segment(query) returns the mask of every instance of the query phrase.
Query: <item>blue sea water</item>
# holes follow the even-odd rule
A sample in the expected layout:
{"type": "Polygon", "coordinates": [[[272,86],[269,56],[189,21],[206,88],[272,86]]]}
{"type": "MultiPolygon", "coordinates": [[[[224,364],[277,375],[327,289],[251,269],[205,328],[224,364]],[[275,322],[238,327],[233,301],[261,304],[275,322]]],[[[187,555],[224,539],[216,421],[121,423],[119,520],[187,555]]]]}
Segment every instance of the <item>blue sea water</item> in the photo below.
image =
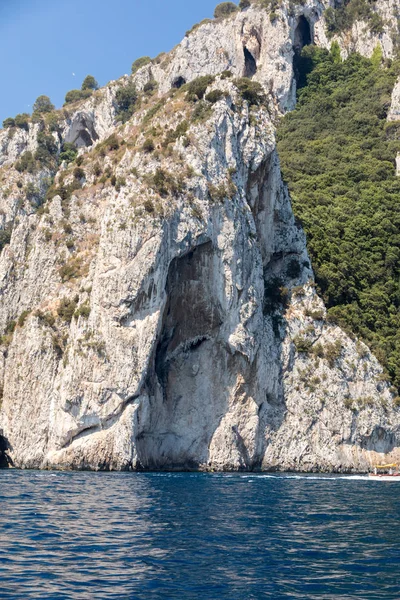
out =
{"type": "Polygon", "coordinates": [[[251,474],[203,474],[59,473],[9,470],[0,472],[0,598],[26,599],[180,599],[223,599],[236,600],[272,598],[331,599],[400,599],[400,504],[400,483],[369,481],[365,478],[251,474]]]}

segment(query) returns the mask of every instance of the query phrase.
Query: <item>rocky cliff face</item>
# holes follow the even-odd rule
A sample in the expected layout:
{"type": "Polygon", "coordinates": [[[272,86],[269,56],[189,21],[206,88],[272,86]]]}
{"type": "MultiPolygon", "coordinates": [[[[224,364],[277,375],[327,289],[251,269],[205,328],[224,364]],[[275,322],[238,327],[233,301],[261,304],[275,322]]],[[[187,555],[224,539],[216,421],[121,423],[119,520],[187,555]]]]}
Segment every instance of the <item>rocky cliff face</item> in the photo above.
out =
{"type": "MultiPolygon", "coordinates": [[[[53,139],[59,149],[65,141],[80,147],[80,165],[63,163],[56,171],[50,166],[31,172],[15,168],[26,150],[35,152],[42,124],[29,125],[29,130],[0,131],[0,226],[12,234],[0,257],[0,327],[3,334],[0,352],[1,426],[11,462],[17,467],[117,469],[231,469],[364,470],[378,457],[397,458],[400,448],[400,415],[382,369],[366,347],[326,321],[324,305],[315,293],[304,233],[294,219],[275,147],[275,122],[281,112],[294,106],[296,83],[293,70],[294,49],[312,41],[329,46],[324,27],[324,11],[329,3],[310,1],[292,11],[286,1],[273,23],[267,11],[254,6],[225,20],[200,25],[171,52],[139,70],[132,79],[140,91],[150,82],[158,83],[158,92],[144,91],[134,116],[123,125],[116,120],[116,91],[132,82],[128,76],[95,93],[93,97],[60,114],[53,139]],[[218,91],[212,101],[188,102],[184,85],[201,75],[215,75],[206,92],[218,91]],[[267,100],[251,107],[244,86],[224,73],[227,69],[236,77],[250,77],[261,84],[267,100]],[[43,201],[53,175],[55,180],[43,201]]],[[[380,40],[359,30],[356,23],[350,37],[338,37],[343,53],[356,49],[368,54],[380,40]]],[[[389,27],[380,37],[385,53],[391,54],[389,27]]]]}

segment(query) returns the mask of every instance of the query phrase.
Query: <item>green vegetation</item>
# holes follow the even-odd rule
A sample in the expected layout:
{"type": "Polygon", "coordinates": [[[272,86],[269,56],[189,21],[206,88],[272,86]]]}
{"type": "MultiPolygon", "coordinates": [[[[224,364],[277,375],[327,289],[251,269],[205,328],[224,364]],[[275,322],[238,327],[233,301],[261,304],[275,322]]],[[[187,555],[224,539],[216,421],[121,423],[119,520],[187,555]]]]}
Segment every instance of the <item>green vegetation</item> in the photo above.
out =
{"type": "Polygon", "coordinates": [[[37,164],[33,156],[32,152],[28,151],[22,154],[20,158],[15,164],[15,169],[19,172],[27,172],[32,174],[36,172],[37,168],[37,164]]]}
{"type": "Polygon", "coordinates": [[[5,245],[9,244],[10,243],[12,230],[10,226],[7,226],[7,227],[1,230],[0,231],[0,252],[1,252],[5,245]]]}
{"type": "Polygon", "coordinates": [[[191,81],[187,86],[187,100],[192,102],[196,102],[204,97],[207,87],[215,81],[215,77],[211,75],[204,75],[206,76],[201,76],[191,81]]]}
{"type": "Polygon", "coordinates": [[[151,79],[144,85],[143,90],[145,94],[150,95],[154,93],[157,89],[158,88],[158,84],[155,79],[151,79]]]}
{"type": "Polygon", "coordinates": [[[32,174],[37,172],[41,168],[47,167],[48,168],[54,168],[57,160],[58,147],[53,136],[45,131],[40,131],[37,136],[38,147],[34,155],[29,151],[24,152],[16,163],[14,168],[19,172],[27,172],[32,174]]]}
{"type": "Polygon", "coordinates": [[[35,153],[34,157],[36,161],[40,162],[41,166],[54,167],[54,159],[58,151],[58,147],[52,135],[47,134],[43,131],[40,131],[37,136],[38,147],[35,153]]]}
{"type": "Polygon", "coordinates": [[[82,259],[78,256],[73,257],[66,263],[59,268],[59,274],[62,281],[64,283],[73,279],[80,277],[81,273],[82,263],[82,259]]]}
{"type": "Polygon", "coordinates": [[[30,313],[30,311],[28,310],[24,310],[20,315],[18,318],[17,322],[19,327],[23,327],[24,324],[26,320],[30,313]]]}
{"type": "Polygon", "coordinates": [[[93,92],[99,88],[98,83],[92,75],[87,75],[83,82],[80,90],[76,89],[71,90],[66,94],[65,99],[65,104],[73,103],[87,98],[91,96],[93,92]]]}
{"type": "Polygon", "coordinates": [[[15,119],[13,118],[6,118],[3,122],[3,128],[10,128],[15,126],[15,119]]]}
{"type": "Polygon", "coordinates": [[[245,77],[237,79],[233,81],[239,90],[244,100],[248,101],[252,105],[257,105],[262,104],[265,100],[265,94],[263,88],[260,83],[257,82],[245,77]]]}
{"type": "Polygon", "coordinates": [[[77,305],[79,298],[77,295],[74,299],[70,299],[65,297],[61,300],[60,304],[57,309],[57,313],[60,318],[67,322],[71,321],[77,308],[77,305]]]}
{"type": "Polygon", "coordinates": [[[216,6],[216,7],[214,11],[214,18],[218,19],[219,18],[225,18],[238,11],[239,10],[237,5],[232,2],[223,2],[216,6]]]}
{"type": "Polygon", "coordinates": [[[191,121],[192,124],[200,123],[206,121],[210,117],[212,113],[212,109],[209,103],[208,103],[203,100],[197,102],[192,114],[191,121]]]}
{"type": "Polygon", "coordinates": [[[149,182],[152,187],[160,196],[165,197],[169,195],[169,194],[177,196],[176,195],[183,191],[183,186],[181,182],[172,174],[163,169],[158,168],[154,174],[155,175],[150,176],[150,180],[149,182]]]}
{"type": "Polygon", "coordinates": [[[51,102],[49,97],[45,95],[42,95],[38,97],[33,105],[33,112],[41,114],[41,113],[45,113],[53,111],[55,107],[51,102]]]}
{"type": "MultiPolygon", "coordinates": [[[[396,386],[400,386],[400,216],[398,209],[400,193],[400,180],[395,173],[395,157],[400,148],[400,124],[386,122],[392,89],[400,70],[399,63],[383,65],[374,57],[370,60],[353,53],[344,63],[339,60],[336,53],[310,46],[303,50],[299,68],[300,85],[307,84],[299,90],[297,108],[280,122],[278,146],[283,174],[291,193],[295,215],[304,226],[318,286],[328,308],[328,318],[337,322],[349,332],[358,335],[369,345],[391,376],[396,386]]],[[[329,362],[334,362],[338,350],[334,348],[327,352],[329,362]]]]}
{"type": "Polygon", "coordinates": [[[165,148],[171,143],[173,143],[179,138],[185,135],[189,128],[189,123],[185,120],[178,124],[175,130],[171,130],[167,131],[166,135],[161,145],[165,148]]]}
{"type": "Polygon", "coordinates": [[[93,91],[98,89],[99,85],[95,78],[91,75],[87,75],[84,80],[82,84],[81,89],[82,91],[89,90],[93,91]]]}
{"type": "Polygon", "coordinates": [[[60,162],[66,161],[67,163],[74,161],[77,155],[78,151],[76,147],[73,143],[65,142],[64,142],[61,148],[61,150],[59,158],[60,162]]]}
{"type": "Polygon", "coordinates": [[[310,352],[313,344],[313,341],[305,337],[303,337],[299,335],[297,335],[293,340],[293,342],[295,346],[298,353],[304,353],[306,354],[310,352]]]}
{"type": "Polygon", "coordinates": [[[73,174],[75,179],[80,180],[85,178],[85,171],[80,167],[76,167],[74,170],[73,174]]]}
{"type": "Polygon", "coordinates": [[[218,102],[221,98],[225,96],[225,94],[222,90],[216,89],[210,92],[206,95],[205,99],[212,104],[218,102]]]}
{"type": "Polygon", "coordinates": [[[355,21],[360,20],[367,21],[369,30],[373,33],[378,34],[383,33],[384,27],[384,22],[381,16],[374,10],[377,0],[345,0],[336,8],[329,8],[325,11],[325,15],[328,37],[350,30],[355,21]]]}
{"type": "Polygon", "coordinates": [[[20,128],[23,129],[28,130],[29,126],[29,122],[30,116],[28,113],[22,113],[15,116],[15,125],[20,128]]]}
{"type": "Polygon", "coordinates": [[[134,74],[141,68],[152,62],[150,57],[149,56],[146,56],[139,58],[133,62],[131,70],[132,74],[134,74]]]}
{"type": "Polygon", "coordinates": [[[86,301],[85,303],[81,305],[75,310],[74,315],[75,318],[79,318],[80,316],[87,319],[90,315],[91,310],[90,306],[89,301],[86,301]]]}
{"type": "Polygon", "coordinates": [[[142,148],[145,153],[150,153],[154,151],[155,149],[155,145],[153,141],[154,140],[147,138],[143,144],[142,148]]]}
{"type": "Polygon", "coordinates": [[[138,99],[138,93],[135,84],[130,84],[126,86],[119,88],[116,93],[117,115],[117,119],[125,123],[132,115],[135,109],[135,106],[138,99]]]}
{"type": "Polygon", "coordinates": [[[91,96],[92,92],[92,90],[88,89],[82,90],[75,89],[68,91],[65,97],[65,104],[68,104],[76,102],[87,98],[91,96]]]}
{"type": "Polygon", "coordinates": [[[0,345],[2,345],[9,346],[13,338],[13,335],[17,324],[15,320],[11,320],[7,322],[4,334],[0,337],[0,345]]]}

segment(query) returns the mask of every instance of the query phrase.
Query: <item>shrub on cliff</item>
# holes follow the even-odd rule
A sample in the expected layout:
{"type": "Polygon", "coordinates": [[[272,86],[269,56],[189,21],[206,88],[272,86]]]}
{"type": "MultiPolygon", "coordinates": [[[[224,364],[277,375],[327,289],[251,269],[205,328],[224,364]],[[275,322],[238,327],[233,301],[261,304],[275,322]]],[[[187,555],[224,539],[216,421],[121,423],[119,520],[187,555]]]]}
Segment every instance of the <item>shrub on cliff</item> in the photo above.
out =
{"type": "Polygon", "coordinates": [[[260,83],[257,82],[245,77],[241,78],[234,81],[236,86],[239,90],[243,98],[251,104],[249,105],[257,105],[262,104],[265,100],[265,95],[264,90],[260,83]]]}
{"type": "Polygon", "coordinates": [[[132,74],[134,74],[141,68],[151,63],[151,58],[148,56],[143,56],[143,57],[136,59],[133,63],[131,69],[132,74]]]}
{"type": "Polygon", "coordinates": [[[54,161],[53,159],[56,155],[58,151],[58,147],[53,136],[45,133],[43,130],[37,136],[38,147],[35,154],[35,159],[40,162],[44,166],[53,166],[54,161]]]}
{"type": "Polygon", "coordinates": [[[10,128],[15,126],[15,119],[13,118],[6,118],[3,122],[3,128],[10,128]]]}
{"type": "Polygon", "coordinates": [[[187,89],[187,100],[194,102],[203,98],[205,94],[207,87],[214,81],[215,77],[210,75],[204,75],[206,76],[201,76],[193,80],[188,84],[187,89]]]}
{"type": "Polygon", "coordinates": [[[75,89],[68,91],[65,97],[65,104],[73,103],[87,98],[92,94],[92,90],[88,89],[82,90],[75,89]]]}
{"type": "Polygon", "coordinates": [[[57,313],[60,318],[67,322],[71,321],[77,308],[78,298],[70,299],[63,297],[57,309],[57,313]]]}
{"type": "Polygon", "coordinates": [[[152,79],[146,83],[143,88],[143,90],[146,94],[150,95],[155,91],[156,91],[158,87],[158,83],[153,79],[152,79]]]}
{"type": "Polygon", "coordinates": [[[11,229],[10,227],[6,227],[5,229],[0,230],[0,252],[1,252],[5,245],[9,244],[11,237],[11,229]]]}
{"type": "Polygon", "coordinates": [[[65,142],[64,143],[61,148],[61,151],[59,157],[60,162],[64,161],[68,162],[72,162],[76,158],[78,151],[75,145],[71,143],[65,142]]]}
{"type": "Polygon", "coordinates": [[[154,151],[155,147],[153,140],[148,138],[145,141],[143,144],[142,148],[145,153],[150,153],[154,151]]]}
{"type": "Polygon", "coordinates": [[[216,89],[210,92],[206,95],[205,99],[212,104],[218,102],[221,98],[225,96],[225,92],[222,91],[222,90],[216,89]]]}
{"type": "Polygon", "coordinates": [[[22,154],[20,158],[15,164],[15,169],[19,172],[27,172],[32,174],[36,172],[37,168],[37,164],[32,152],[28,151],[22,154]]]}
{"type": "Polygon", "coordinates": [[[130,84],[126,86],[119,88],[116,93],[117,115],[117,119],[125,123],[133,114],[138,97],[138,93],[135,84],[130,84]]]}
{"type": "Polygon", "coordinates": [[[29,123],[30,115],[27,113],[20,113],[22,114],[17,114],[15,118],[15,125],[20,128],[23,129],[28,130],[29,128],[29,123]]]}
{"type": "Polygon", "coordinates": [[[216,6],[216,7],[214,11],[214,18],[218,19],[227,17],[231,15],[239,10],[238,6],[232,2],[223,2],[216,6]]]}

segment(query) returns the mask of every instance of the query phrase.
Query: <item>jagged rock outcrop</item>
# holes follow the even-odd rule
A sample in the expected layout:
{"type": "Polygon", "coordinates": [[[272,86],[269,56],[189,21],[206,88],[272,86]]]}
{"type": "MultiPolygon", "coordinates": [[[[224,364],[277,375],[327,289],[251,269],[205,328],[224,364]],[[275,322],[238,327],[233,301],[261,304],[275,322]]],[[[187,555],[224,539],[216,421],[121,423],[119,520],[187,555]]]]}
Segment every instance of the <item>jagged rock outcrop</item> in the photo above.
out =
{"type": "MultiPolygon", "coordinates": [[[[311,40],[327,46],[323,13],[328,3],[312,1],[291,11],[287,1],[273,23],[266,11],[252,7],[226,20],[199,26],[171,53],[140,69],[132,78],[140,91],[151,81],[158,83],[158,92],[142,95],[142,104],[124,125],[117,123],[116,89],[130,83],[128,76],[95,93],[91,98],[61,114],[53,138],[59,150],[64,142],[74,142],[80,149],[80,166],[61,164],[45,204],[42,199],[53,173],[50,166],[33,173],[15,171],[15,163],[24,151],[36,151],[39,124],[23,130],[0,132],[0,159],[2,182],[1,225],[13,231],[0,256],[0,324],[3,335],[0,356],[0,382],[4,382],[0,421],[13,465],[20,467],[136,469],[232,469],[365,470],[377,455],[398,456],[400,415],[380,366],[368,349],[325,320],[325,308],[315,293],[304,233],[294,218],[275,147],[275,121],[281,112],[294,107],[296,83],[293,68],[294,51],[311,40]],[[211,102],[188,103],[182,85],[206,73],[217,76],[206,90],[222,92],[211,102]],[[267,100],[252,108],[225,70],[237,77],[250,76],[263,86],[267,100]]],[[[357,49],[369,53],[376,38],[368,45],[361,38],[357,49]]],[[[355,46],[344,37],[339,40],[344,53],[355,46]]]]}

